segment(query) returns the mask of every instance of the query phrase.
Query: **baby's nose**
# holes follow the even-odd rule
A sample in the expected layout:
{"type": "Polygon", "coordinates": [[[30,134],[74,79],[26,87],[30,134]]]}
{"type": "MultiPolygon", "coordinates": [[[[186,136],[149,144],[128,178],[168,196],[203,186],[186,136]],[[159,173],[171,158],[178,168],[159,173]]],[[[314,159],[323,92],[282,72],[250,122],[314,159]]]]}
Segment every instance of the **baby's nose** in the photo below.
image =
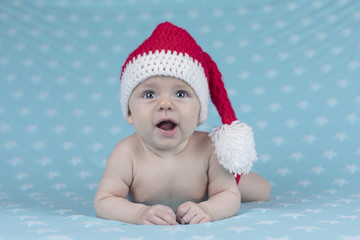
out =
{"type": "Polygon", "coordinates": [[[163,98],[159,101],[158,110],[161,111],[174,110],[174,106],[170,98],[163,98]]]}

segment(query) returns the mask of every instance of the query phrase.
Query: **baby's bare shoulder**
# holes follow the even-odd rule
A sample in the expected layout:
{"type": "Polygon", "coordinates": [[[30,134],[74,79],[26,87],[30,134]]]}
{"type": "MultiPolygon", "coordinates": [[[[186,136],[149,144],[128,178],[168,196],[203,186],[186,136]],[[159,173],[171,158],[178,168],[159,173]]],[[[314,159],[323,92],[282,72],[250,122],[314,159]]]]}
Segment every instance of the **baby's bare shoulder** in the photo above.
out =
{"type": "Polygon", "coordinates": [[[114,150],[123,152],[126,151],[127,153],[136,152],[137,149],[139,149],[139,141],[135,134],[133,134],[123,139],[117,143],[114,149],[114,150]]]}
{"type": "Polygon", "coordinates": [[[127,160],[131,160],[132,156],[138,151],[139,147],[138,140],[134,134],[123,139],[117,143],[112,152],[108,160],[109,161],[127,160]]]}
{"type": "Polygon", "coordinates": [[[208,151],[211,155],[213,152],[214,151],[212,142],[207,132],[203,132],[197,131],[193,133],[193,143],[196,148],[199,149],[208,151]]]}
{"type": "Polygon", "coordinates": [[[201,141],[206,141],[206,143],[211,145],[211,140],[209,136],[209,133],[208,132],[196,131],[194,133],[194,137],[195,135],[197,139],[201,141]]]}

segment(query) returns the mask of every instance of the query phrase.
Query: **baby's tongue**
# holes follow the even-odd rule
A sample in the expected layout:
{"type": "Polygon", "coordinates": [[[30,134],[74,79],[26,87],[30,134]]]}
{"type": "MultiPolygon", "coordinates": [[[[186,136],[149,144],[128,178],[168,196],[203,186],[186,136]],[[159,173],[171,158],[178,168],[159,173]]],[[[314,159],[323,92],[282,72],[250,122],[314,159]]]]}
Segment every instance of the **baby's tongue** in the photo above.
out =
{"type": "Polygon", "coordinates": [[[175,123],[174,123],[170,121],[162,121],[164,122],[160,122],[157,126],[159,128],[166,131],[170,130],[174,128],[175,128],[175,123]]]}

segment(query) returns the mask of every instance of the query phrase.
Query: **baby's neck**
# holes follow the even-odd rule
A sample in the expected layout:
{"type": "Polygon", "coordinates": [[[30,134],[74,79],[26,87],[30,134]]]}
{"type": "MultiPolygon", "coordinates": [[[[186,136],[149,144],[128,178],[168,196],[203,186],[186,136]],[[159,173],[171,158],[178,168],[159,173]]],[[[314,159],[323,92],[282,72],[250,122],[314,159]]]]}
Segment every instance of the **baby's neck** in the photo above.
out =
{"type": "Polygon", "coordinates": [[[188,146],[190,141],[191,141],[191,137],[175,148],[167,149],[159,149],[152,146],[151,146],[145,142],[138,136],[145,152],[148,154],[155,156],[158,158],[163,159],[170,159],[178,156],[182,154],[186,150],[188,146]]]}

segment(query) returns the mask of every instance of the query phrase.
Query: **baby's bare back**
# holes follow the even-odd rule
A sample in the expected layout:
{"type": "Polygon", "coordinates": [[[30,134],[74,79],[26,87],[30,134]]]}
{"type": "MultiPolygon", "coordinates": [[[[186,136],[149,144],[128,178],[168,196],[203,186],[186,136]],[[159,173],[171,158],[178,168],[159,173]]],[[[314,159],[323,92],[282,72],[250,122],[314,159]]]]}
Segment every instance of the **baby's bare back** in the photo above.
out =
{"type": "MultiPolygon", "coordinates": [[[[175,210],[181,204],[187,201],[199,202],[204,201],[207,197],[207,192],[208,178],[207,173],[210,159],[212,152],[211,142],[206,133],[196,132],[190,139],[191,143],[188,143],[186,148],[179,155],[164,158],[156,155],[149,149],[144,146],[135,153],[133,157],[133,180],[130,186],[130,199],[135,202],[151,205],[160,204],[168,206],[175,210]]],[[[134,141],[139,141],[138,138],[134,138],[134,141]]]]}

